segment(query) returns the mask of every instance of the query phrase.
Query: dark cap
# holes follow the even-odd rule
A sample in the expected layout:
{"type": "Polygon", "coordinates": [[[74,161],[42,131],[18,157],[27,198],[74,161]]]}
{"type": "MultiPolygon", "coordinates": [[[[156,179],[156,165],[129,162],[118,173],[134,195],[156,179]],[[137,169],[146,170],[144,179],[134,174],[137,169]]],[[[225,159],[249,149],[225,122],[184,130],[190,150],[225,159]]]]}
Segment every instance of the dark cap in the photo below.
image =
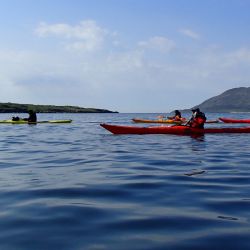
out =
{"type": "Polygon", "coordinates": [[[198,108],[192,108],[191,111],[194,112],[200,112],[200,109],[198,108]]]}

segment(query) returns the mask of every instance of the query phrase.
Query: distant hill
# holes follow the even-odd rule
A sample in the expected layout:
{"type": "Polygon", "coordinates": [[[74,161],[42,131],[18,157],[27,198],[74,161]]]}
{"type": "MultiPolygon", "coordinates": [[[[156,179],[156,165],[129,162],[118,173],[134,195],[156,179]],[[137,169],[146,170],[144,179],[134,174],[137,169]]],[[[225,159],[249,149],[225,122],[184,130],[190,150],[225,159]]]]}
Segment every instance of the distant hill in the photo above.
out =
{"type": "Polygon", "coordinates": [[[238,87],[240,88],[236,88],[230,89],[217,96],[211,98],[207,100],[196,106],[194,107],[199,107],[202,111],[207,112],[250,112],[250,87],[238,87]]]}
{"type": "Polygon", "coordinates": [[[37,112],[38,113],[117,113],[119,112],[110,111],[105,109],[85,108],[74,106],[65,106],[45,105],[24,104],[11,103],[7,102],[9,103],[0,103],[0,113],[26,113],[28,109],[29,110],[33,110],[37,112]]]}

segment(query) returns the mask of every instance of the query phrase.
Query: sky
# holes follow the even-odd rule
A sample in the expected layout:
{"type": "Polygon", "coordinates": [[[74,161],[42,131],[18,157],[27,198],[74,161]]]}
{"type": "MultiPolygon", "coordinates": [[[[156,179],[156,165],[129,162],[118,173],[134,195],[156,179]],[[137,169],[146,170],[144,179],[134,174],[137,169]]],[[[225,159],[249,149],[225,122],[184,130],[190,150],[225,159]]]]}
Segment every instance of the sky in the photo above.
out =
{"type": "Polygon", "coordinates": [[[190,108],[231,88],[250,86],[250,0],[107,0],[0,0],[0,102],[9,102],[35,104],[70,105],[88,108],[99,108],[126,113],[154,113],[169,112],[176,109],[190,108]]]}

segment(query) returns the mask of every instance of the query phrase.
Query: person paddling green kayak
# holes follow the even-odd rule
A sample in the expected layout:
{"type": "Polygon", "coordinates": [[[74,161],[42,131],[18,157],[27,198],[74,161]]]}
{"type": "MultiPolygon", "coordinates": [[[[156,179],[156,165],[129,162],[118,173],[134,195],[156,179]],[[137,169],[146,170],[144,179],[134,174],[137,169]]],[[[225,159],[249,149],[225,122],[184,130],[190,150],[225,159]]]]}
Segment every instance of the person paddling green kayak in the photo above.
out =
{"type": "Polygon", "coordinates": [[[27,120],[29,122],[37,122],[37,119],[36,112],[32,111],[34,110],[29,110],[28,113],[29,113],[29,117],[28,118],[24,118],[24,120],[27,120]]]}
{"type": "Polygon", "coordinates": [[[32,110],[28,110],[29,117],[27,118],[19,118],[18,116],[16,117],[12,117],[12,121],[17,121],[21,120],[33,123],[36,123],[37,121],[37,119],[36,112],[32,110]]]}
{"type": "Polygon", "coordinates": [[[28,118],[21,118],[17,116],[16,117],[12,117],[12,119],[6,120],[0,120],[0,124],[38,124],[45,123],[54,124],[58,124],[71,123],[72,121],[71,119],[63,120],[41,120],[37,121],[37,117],[36,112],[32,110],[28,110],[29,116],[28,118]]]}

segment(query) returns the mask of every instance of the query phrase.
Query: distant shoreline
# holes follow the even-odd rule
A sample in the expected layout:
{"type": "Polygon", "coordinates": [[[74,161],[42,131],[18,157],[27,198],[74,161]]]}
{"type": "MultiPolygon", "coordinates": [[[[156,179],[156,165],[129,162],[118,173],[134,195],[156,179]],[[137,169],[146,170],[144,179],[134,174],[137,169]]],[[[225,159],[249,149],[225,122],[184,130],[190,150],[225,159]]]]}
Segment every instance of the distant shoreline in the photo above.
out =
{"type": "Polygon", "coordinates": [[[11,103],[0,103],[0,113],[27,113],[28,110],[33,110],[37,113],[120,113],[116,111],[111,111],[106,109],[88,108],[84,108],[76,106],[68,106],[44,105],[25,104],[11,103]]]}

